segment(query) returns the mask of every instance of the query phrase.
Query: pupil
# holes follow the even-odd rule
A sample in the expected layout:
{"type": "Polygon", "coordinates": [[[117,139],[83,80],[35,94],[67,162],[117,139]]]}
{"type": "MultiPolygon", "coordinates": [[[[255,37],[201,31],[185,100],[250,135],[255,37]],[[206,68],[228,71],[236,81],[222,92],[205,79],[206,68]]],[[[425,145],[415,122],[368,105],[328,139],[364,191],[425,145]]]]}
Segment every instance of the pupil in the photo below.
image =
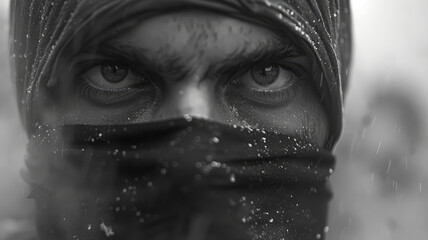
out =
{"type": "Polygon", "coordinates": [[[105,64],[101,66],[101,72],[103,77],[108,81],[112,83],[116,83],[122,81],[128,74],[128,68],[124,66],[116,64],[105,64]]]}
{"type": "Polygon", "coordinates": [[[260,85],[265,86],[274,83],[277,79],[279,75],[279,67],[276,65],[260,65],[262,66],[257,66],[252,69],[252,75],[255,82],[260,85]]]}

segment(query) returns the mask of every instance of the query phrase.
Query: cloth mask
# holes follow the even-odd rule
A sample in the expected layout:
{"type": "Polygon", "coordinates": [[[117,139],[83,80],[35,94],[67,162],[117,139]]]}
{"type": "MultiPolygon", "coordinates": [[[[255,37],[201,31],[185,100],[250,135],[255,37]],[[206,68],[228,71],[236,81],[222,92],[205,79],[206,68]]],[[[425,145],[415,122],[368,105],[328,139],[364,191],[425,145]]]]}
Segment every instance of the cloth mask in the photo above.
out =
{"type": "Polygon", "coordinates": [[[40,126],[29,144],[26,179],[33,186],[32,198],[37,199],[39,238],[44,240],[81,239],[89,240],[108,239],[194,240],[205,239],[323,239],[326,225],[327,207],[331,194],[328,187],[328,176],[333,172],[334,158],[330,153],[304,141],[283,134],[262,130],[221,124],[207,120],[188,117],[152,123],[106,126],[71,125],[58,127],[40,126]]]}

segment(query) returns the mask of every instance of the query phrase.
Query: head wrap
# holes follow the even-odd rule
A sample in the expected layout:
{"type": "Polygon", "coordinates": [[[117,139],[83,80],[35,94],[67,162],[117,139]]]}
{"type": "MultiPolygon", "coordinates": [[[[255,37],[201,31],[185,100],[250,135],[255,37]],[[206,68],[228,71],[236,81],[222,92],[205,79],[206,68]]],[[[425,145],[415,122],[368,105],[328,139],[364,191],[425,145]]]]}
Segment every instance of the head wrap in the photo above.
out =
{"type": "Polygon", "coordinates": [[[22,118],[31,137],[27,162],[28,171],[27,180],[33,188],[31,196],[37,201],[39,235],[41,239],[103,239],[107,236],[113,239],[238,239],[323,239],[330,193],[326,182],[334,164],[334,158],[329,151],[340,133],[343,91],[345,87],[350,56],[349,11],[348,1],[319,0],[126,0],[11,0],[11,53],[22,118]],[[199,119],[176,119],[151,123],[108,126],[77,125],[56,127],[44,126],[38,110],[43,88],[56,83],[51,77],[59,56],[76,39],[83,38],[89,41],[119,25],[132,25],[134,20],[143,13],[152,13],[191,7],[204,8],[251,21],[263,22],[276,31],[289,33],[304,42],[311,51],[322,72],[320,83],[330,115],[331,137],[326,149],[316,147],[302,140],[274,132],[230,126],[199,119]]]}
{"type": "Polygon", "coordinates": [[[37,105],[40,90],[49,83],[52,72],[55,68],[55,62],[65,46],[80,34],[89,40],[91,36],[97,36],[105,30],[124,20],[129,22],[131,17],[145,12],[188,7],[199,7],[218,11],[237,16],[247,15],[247,19],[255,19],[269,23],[276,32],[287,31],[303,40],[314,54],[315,58],[322,70],[322,78],[319,84],[325,89],[325,100],[328,106],[331,117],[330,128],[331,132],[328,147],[331,148],[340,133],[341,127],[343,92],[346,86],[348,69],[350,61],[351,40],[350,35],[350,12],[348,0],[179,0],[96,0],[11,0],[11,51],[13,70],[22,119],[30,134],[34,130],[36,122],[40,121],[37,105]]]}

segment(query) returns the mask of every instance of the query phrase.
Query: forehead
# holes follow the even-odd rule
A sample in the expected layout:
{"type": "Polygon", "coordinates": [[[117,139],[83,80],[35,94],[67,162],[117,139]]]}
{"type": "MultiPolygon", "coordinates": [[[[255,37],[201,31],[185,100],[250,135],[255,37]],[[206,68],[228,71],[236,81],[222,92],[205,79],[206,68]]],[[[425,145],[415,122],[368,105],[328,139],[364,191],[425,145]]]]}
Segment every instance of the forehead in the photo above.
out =
{"type": "Polygon", "coordinates": [[[201,58],[212,60],[221,60],[226,57],[239,53],[251,52],[263,46],[269,46],[273,42],[280,42],[279,37],[270,30],[260,25],[213,12],[205,11],[188,10],[179,12],[167,13],[143,20],[130,29],[109,41],[110,42],[128,45],[144,51],[146,55],[152,59],[157,59],[166,57],[173,58],[178,58],[186,60],[201,60],[201,58]]]}

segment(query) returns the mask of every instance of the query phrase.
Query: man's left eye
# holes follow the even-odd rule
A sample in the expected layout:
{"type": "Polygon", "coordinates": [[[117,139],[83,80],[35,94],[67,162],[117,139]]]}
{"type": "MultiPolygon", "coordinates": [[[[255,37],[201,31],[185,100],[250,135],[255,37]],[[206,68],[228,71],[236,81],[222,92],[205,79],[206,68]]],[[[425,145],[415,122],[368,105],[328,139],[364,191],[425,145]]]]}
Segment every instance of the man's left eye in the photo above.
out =
{"type": "Polygon", "coordinates": [[[297,77],[293,71],[277,64],[260,64],[252,67],[249,70],[232,80],[227,89],[233,91],[235,95],[238,94],[246,99],[259,104],[275,105],[284,103],[295,97],[297,77]]]}
{"type": "Polygon", "coordinates": [[[274,90],[286,87],[292,84],[296,77],[291,70],[287,69],[276,64],[263,64],[254,66],[247,72],[238,79],[239,83],[245,87],[262,90],[274,90]]]}

